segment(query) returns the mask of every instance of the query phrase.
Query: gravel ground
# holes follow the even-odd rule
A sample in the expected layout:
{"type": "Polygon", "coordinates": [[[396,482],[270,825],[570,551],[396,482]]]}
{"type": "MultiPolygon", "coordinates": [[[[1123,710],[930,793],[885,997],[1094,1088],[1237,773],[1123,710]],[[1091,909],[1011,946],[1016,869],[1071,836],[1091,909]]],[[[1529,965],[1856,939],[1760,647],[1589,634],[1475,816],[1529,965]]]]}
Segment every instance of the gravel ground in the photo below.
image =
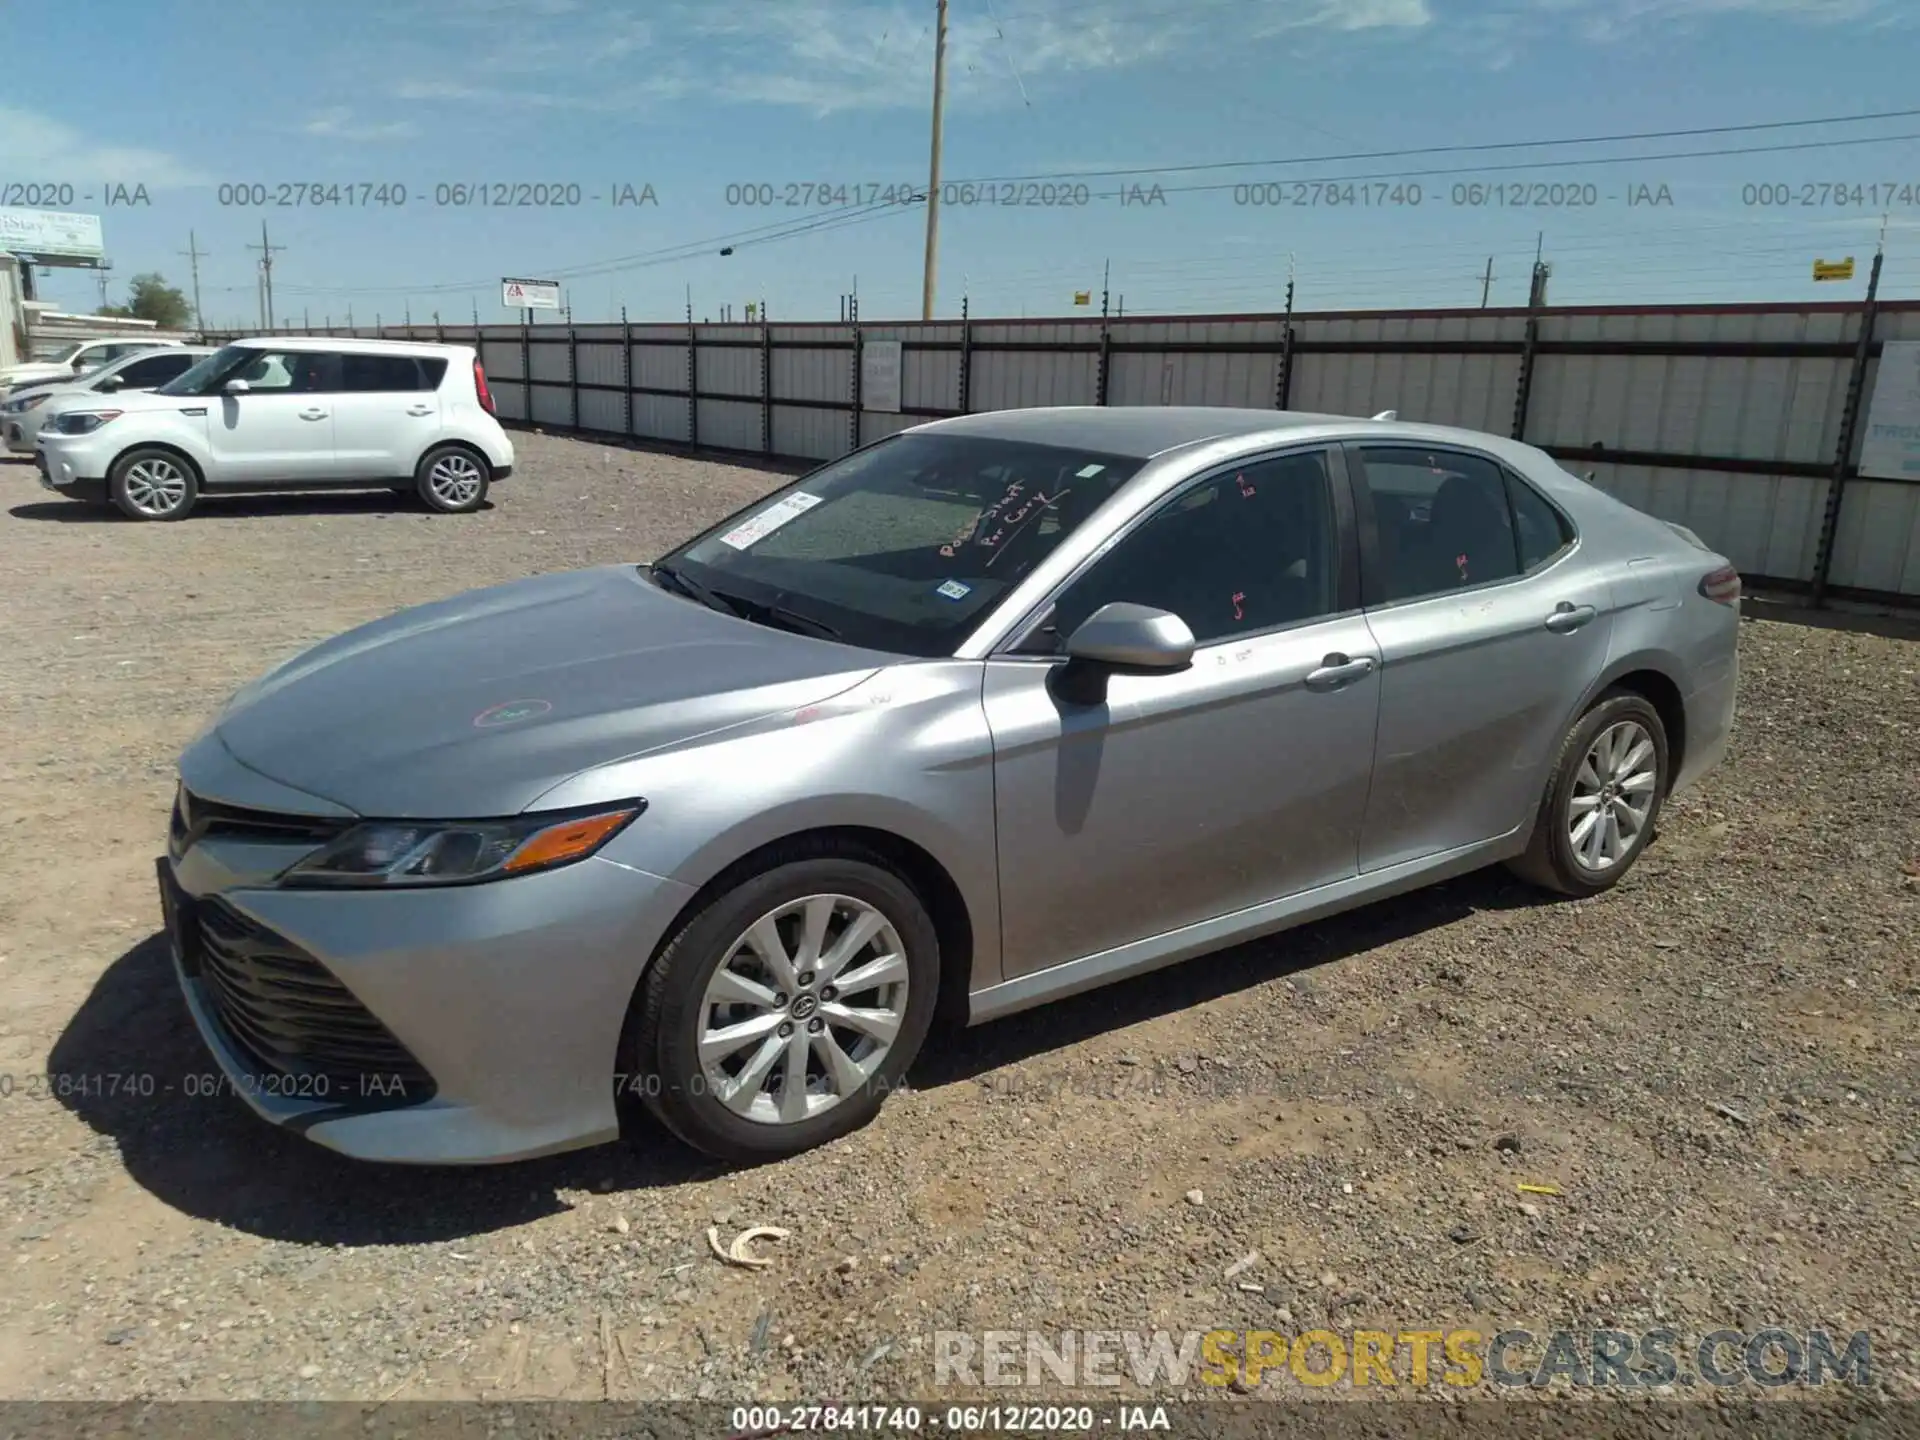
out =
{"type": "Polygon", "coordinates": [[[1551,903],[1489,872],[968,1033],[941,1035],[876,1123],[835,1146],[774,1167],[727,1173],[664,1141],[476,1172],[359,1167],[256,1122],[239,1104],[186,1093],[209,1068],[171,984],[151,887],[176,754],[226,693],[297,648],[394,608],[540,570],[647,557],[779,482],[779,474],[522,434],[520,472],[478,516],[432,517],[380,496],[213,501],[184,525],[139,526],[42,497],[27,466],[0,466],[6,607],[0,637],[0,1073],[0,1396],[22,1398],[927,1397],[935,1330],[1586,1326],[1870,1330],[1877,1385],[1920,1399],[1920,648],[1913,641],[1768,621],[1743,626],[1741,717],[1728,763],[1667,813],[1661,839],[1618,890],[1586,903],[1551,903]],[[722,1266],[705,1240],[756,1223],[789,1228],[765,1273],[722,1266]],[[84,1077],[75,1093],[49,1094],[46,1073],[84,1077]]]}

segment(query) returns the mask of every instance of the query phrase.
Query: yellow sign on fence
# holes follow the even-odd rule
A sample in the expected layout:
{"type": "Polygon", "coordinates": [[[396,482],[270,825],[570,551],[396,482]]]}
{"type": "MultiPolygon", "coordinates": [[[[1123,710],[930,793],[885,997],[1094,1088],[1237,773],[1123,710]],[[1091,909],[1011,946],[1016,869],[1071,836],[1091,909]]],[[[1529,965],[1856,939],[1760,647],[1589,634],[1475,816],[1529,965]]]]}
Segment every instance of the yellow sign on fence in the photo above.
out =
{"type": "Polygon", "coordinates": [[[1817,282],[1824,281],[1842,281],[1854,278],[1855,270],[1854,257],[1849,256],[1845,260],[1839,261],[1814,260],[1812,279],[1817,282]]]}
{"type": "Polygon", "coordinates": [[[1078,306],[1090,305],[1091,291],[1076,291],[1074,294],[1074,304],[1078,306]]]}

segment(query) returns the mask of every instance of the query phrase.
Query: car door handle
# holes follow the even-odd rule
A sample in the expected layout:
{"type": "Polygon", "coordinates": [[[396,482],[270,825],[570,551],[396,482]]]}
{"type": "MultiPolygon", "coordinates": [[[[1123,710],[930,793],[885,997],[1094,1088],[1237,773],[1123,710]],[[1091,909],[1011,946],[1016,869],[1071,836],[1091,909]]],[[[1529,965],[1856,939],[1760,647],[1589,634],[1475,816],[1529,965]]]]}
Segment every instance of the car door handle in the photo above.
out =
{"type": "Polygon", "coordinates": [[[431,407],[423,406],[415,406],[409,408],[406,413],[411,416],[422,417],[430,415],[434,412],[431,407]]]}
{"type": "Polygon", "coordinates": [[[324,410],[314,409],[300,412],[300,417],[304,420],[318,420],[327,418],[328,412],[324,410]]]}
{"type": "Polygon", "coordinates": [[[1371,673],[1375,667],[1375,661],[1370,657],[1351,658],[1340,652],[1325,656],[1321,665],[1306,676],[1305,683],[1309,689],[1324,691],[1338,689],[1371,673]]]}
{"type": "Polygon", "coordinates": [[[1574,605],[1570,602],[1561,602],[1544,622],[1547,628],[1557,633],[1570,633],[1584,626],[1594,618],[1596,611],[1593,605],[1574,605]]]}

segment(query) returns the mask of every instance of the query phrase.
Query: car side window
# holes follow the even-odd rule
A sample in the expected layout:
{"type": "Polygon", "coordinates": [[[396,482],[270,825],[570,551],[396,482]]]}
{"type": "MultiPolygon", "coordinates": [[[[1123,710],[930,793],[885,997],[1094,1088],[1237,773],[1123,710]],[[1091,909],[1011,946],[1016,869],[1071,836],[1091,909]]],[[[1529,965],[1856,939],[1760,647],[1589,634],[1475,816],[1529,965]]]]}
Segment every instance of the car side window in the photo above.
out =
{"type": "Polygon", "coordinates": [[[309,393],[334,387],[325,382],[330,356],[310,351],[276,352],[261,351],[256,357],[225,378],[247,381],[250,391],[257,393],[290,392],[309,393]]]}
{"type": "Polygon", "coordinates": [[[1360,452],[1375,519],[1380,587],[1387,601],[1412,599],[1514,577],[1521,574],[1503,470],[1490,461],[1466,453],[1406,447],[1361,447],[1360,452]]]}
{"type": "Polygon", "coordinates": [[[340,356],[342,390],[351,393],[381,393],[414,392],[424,388],[418,362],[411,357],[344,352],[340,356]]]}
{"type": "Polygon", "coordinates": [[[118,376],[124,388],[138,388],[160,384],[173,378],[184,371],[191,357],[183,356],[163,355],[153,357],[130,364],[120,371],[118,376]]]}
{"type": "Polygon", "coordinates": [[[1108,602],[1131,602],[1171,612],[1186,622],[1201,646],[1334,613],[1337,575],[1337,536],[1326,451],[1310,451],[1266,460],[1205,480],[1179,493],[1135,528],[1062,594],[1041,639],[1023,649],[1058,652],[1076,627],[1108,602]]]}
{"type": "Polygon", "coordinates": [[[1509,472],[1506,477],[1508,497],[1513,516],[1522,573],[1530,573],[1552,559],[1573,542],[1574,534],[1565,517],[1529,484],[1509,472]]]}

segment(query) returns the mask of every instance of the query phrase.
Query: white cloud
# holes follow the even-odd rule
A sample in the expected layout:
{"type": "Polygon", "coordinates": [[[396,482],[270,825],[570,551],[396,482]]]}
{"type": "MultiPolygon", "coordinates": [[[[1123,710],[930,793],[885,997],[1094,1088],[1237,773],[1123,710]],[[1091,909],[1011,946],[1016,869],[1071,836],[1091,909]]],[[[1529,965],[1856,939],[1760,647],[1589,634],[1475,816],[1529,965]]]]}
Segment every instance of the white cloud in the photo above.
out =
{"type": "MultiPolygon", "coordinates": [[[[473,53],[458,58],[463,84],[406,80],[392,91],[399,99],[463,99],[479,93],[508,106],[618,111],[682,99],[755,103],[825,114],[893,109],[924,110],[933,48],[928,7],[905,0],[738,0],[728,5],[659,0],[643,18],[606,6],[586,8],[564,0],[549,0],[545,14],[525,25],[499,0],[416,0],[415,14],[433,18],[466,42],[473,53]],[[503,89],[487,81],[508,77],[524,82],[503,89]]],[[[1256,8],[1196,5],[1134,11],[1047,0],[1016,0],[997,22],[985,6],[955,7],[949,18],[947,79],[955,105],[1018,104],[1022,91],[1044,94],[1047,80],[1139,67],[1182,54],[1205,56],[1226,39],[1245,44],[1308,31],[1347,33],[1417,29],[1433,22],[1427,0],[1266,0],[1256,8]]]]}
{"type": "Polygon", "coordinates": [[[302,128],[303,133],[312,137],[358,142],[372,142],[413,137],[418,134],[418,128],[411,122],[362,123],[354,120],[352,111],[346,107],[334,107],[315,115],[302,128]]]}
{"type": "Polygon", "coordinates": [[[212,183],[208,176],[170,153],[143,147],[110,144],[89,138],[70,125],[30,111],[0,105],[0,151],[15,174],[29,173],[60,181],[141,183],[151,188],[173,188],[212,183]]]}

